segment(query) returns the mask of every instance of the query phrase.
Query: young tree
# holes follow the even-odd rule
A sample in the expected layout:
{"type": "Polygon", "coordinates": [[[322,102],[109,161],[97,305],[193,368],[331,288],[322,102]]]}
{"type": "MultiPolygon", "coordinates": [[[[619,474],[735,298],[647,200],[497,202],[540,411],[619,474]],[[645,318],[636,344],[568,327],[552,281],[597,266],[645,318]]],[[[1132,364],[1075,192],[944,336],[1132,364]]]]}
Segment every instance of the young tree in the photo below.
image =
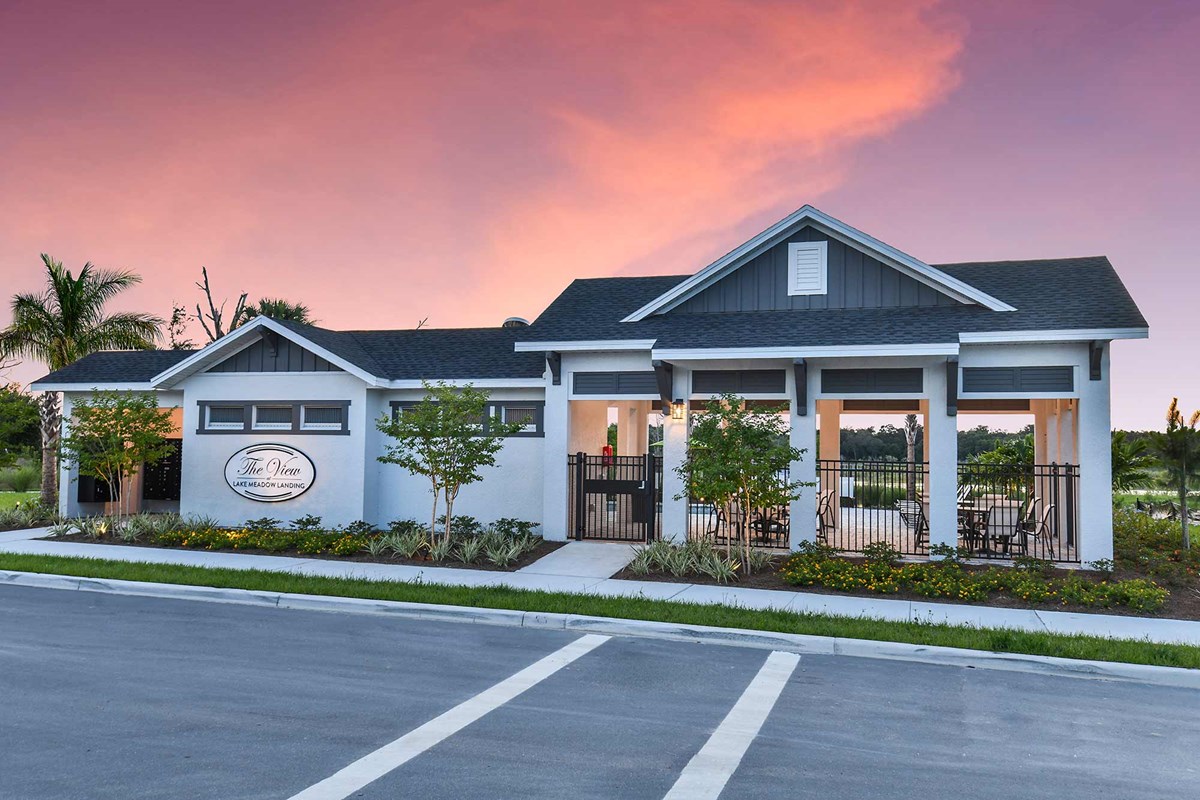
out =
{"type": "MultiPolygon", "coordinates": [[[[41,293],[17,294],[12,301],[12,323],[0,333],[0,357],[25,357],[42,361],[54,372],[89,354],[108,349],[153,349],[160,335],[159,329],[163,322],[159,317],[140,313],[104,314],[106,302],[142,280],[132,272],[97,269],[87,262],[76,276],[45,254],[41,255],[46,273],[46,289],[41,293]]],[[[61,424],[58,393],[46,392],[39,399],[41,420],[42,464],[41,502],[50,508],[56,504],[58,442],[61,424]]]]}
{"type": "Polygon", "coordinates": [[[451,536],[454,503],[462,487],[482,479],[481,468],[494,465],[503,444],[503,438],[520,430],[521,423],[505,423],[498,417],[486,418],[489,395],[468,384],[458,389],[441,382],[423,382],[427,394],[419,403],[377,420],[377,428],[395,441],[378,460],[385,463],[397,464],[412,473],[428,478],[433,497],[430,530],[431,544],[435,536],[439,502],[445,497],[445,537],[451,536]]]}
{"type": "Polygon", "coordinates": [[[187,337],[187,326],[189,315],[185,306],[172,301],[172,311],[167,327],[168,342],[170,350],[186,350],[195,349],[195,342],[187,337]]]}
{"type": "Polygon", "coordinates": [[[0,385],[0,466],[5,466],[19,457],[28,455],[36,451],[40,439],[39,410],[36,400],[21,389],[20,385],[14,383],[7,385],[0,385]]]}
{"type": "Polygon", "coordinates": [[[1200,420],[1200,411],[1194,412],[1186,423],[1178,407],[1178,398],[1173,398],[1167,413],[1167,426],[1165,432],[1153,432],[1150,437],[1150,449],[1167,473],[1167,485],[1176,492],[1179,499],[1183,549],[1190,550],[1188,492],[1200,474],[1200,433],[1197,429],[1197,424],[1200,420]]]}
{"type": "Polygon", "coordinates": [[[170,409],[159,408],[154,395],[112,391],[94,391],[90,399],[76,403],[73,409],[68,434],[62,441],[63,458],[68,463],[78,466],[80,474],[104,481],[118,492],[118,517],[129,510],[129,492],[121,485],[144,464],[152,464],[174,451],[165,439],[175,430],[170,409]]]}
{"type": "Polygon", "coordinates": [[[746,408],[743,398],[729,393],[709,400],[704,412],[695,420],[688,441],[688,454],[684,463],[674,470],[683,482],[683,490],[675,499],[702,498],[727,511],[727,519],[739,518],[739,533],[745,547],[750,548],[750,515],[756,509],[786,505],[797,497],[799,488],[809,484],[799,481],[788,481],[783,476],[791,463],[800,461],[805,451],[792,447],[789,442],[787,427],[782,416],[774,413],[756,413],[746,408]],[[736,505],[741,508],[740,516],[730,513],[736,505]]]}

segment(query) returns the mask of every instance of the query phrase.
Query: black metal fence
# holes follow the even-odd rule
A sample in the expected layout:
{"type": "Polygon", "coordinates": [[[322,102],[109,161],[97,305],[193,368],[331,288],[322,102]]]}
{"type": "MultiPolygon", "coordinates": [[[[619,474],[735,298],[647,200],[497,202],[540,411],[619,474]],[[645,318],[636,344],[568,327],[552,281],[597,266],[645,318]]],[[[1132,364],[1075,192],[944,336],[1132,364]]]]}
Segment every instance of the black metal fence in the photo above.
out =
{"type": "Polygon", "coordinates": [[[927,492],[928,464],[923,462],[855,461],[817,460],[817,539],[843,552],[861,552],[868,544],[885,541],[903,555],[928,555],[929,529],[927,517],[927,492]]]}
{"type": "MultiPolygon", "coordinates": [[[[745,514],[737,503],[722,508],[701,498],[691,498],[688,507],[688,530],[690,538],[707,538],[720,545],[743,543],[748,533],[751,546],[788,549],[790,545],[790,526],[789,509],[787,505],[758,507],[745,514]]],[[[780,472],[781,482],[790,483],[790,468],[780,472]]]]}
{"type": "Polygon", "coordinates": [[[661,536],[662,468],[662,457],[651,454],[640,456],[608,456],[579,453],[568,455],[569,506],[569,529],[574,538],[640,542],[661,536]]]}
{"type": "Polygon", "coordinates": [[[1026,556],[1057,562],[1076,563],[1080,561],[1077,544],[1078,532],[1079,466],[1071,464],[987,464],[962,463],[958,469],[958,518],[959,544],[969,549],[974,557],[1007,559],[1026,556]]]}

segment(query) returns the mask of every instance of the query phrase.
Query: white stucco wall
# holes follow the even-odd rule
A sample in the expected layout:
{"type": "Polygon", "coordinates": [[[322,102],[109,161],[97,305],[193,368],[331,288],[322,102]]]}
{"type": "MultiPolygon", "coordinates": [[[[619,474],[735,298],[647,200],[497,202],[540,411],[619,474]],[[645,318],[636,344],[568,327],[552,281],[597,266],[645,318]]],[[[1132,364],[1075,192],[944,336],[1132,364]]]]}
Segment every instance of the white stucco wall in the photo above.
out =
{"type": "Polygon", "coordinates": [[[367,416],[365,383],[347,373],[306,373],[212,374],[202,373],[183,381],[183,472],[180,513],[210,516],[225,524],[236,524],[252,518],[271,517],[287,521],[309,514],[320,516],[325,524],[342,525],[366,517],[364,458],[368,427],[375,427],[367,416]],[[248,433],[196,433],[200,423],[198,401],[349,401],[349,435],[334,435],[267,431],[248,433]],[[287,501],[268,503],[247,499],[234,492],[224,480],[224,467],[230,456],[248,445],[274,442],[302,451],[315,465],[314,483],[303,495],[287,501]]]}
{"type": "MultiPolygon", "coordinates": [[[[506,517],[541,523],[543,518],[544,452],[545,440],[541,437],[510,437],[505,440],[495,466],[482,470],[483,480],[463,487],[455,503],[455,514],[472,516],[485,523],[506,517]]],[[[390,411],[392,401],[418,401],[424,396],[421,390],[389,391],[374,390],[368,393],[372,420],[365,470],[368,476],[368,497],[373,498],[370,507],[376,510],[375,517],[367,519],[380,525],[399,519],[430,520],[432,497],[427,479],[407,472],[398,466],[379,462],[377,458],[385,452],[389,439],[375,429],[373,420],[390,411]]],[[[543,401],[545,392],[540,389],[488,390],[493,401],[520,400],[543,401]]]]}

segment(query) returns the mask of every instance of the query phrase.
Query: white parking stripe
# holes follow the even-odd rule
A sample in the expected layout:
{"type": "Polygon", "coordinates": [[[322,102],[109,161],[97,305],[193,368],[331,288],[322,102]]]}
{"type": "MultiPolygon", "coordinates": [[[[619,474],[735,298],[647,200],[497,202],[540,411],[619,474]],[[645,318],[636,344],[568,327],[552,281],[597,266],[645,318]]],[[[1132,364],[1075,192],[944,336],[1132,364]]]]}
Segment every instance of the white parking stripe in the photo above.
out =
{"type": "Polygon", "coordinates": [[[705,744],[688,763],[663,800],[716,800],[740,763],[750,744],[757,735],[800,659],[798,654],[773,651],[737,702],[705,744]]]}
{"type": "Polygon", "coordinates": [[[500,707],[608,640],[608,636],[589,634],[576,640],[388,744],[359,759],[331,776],[293,796],[290,800],[342,800],[415,757],[492,711],[500,707]]]}

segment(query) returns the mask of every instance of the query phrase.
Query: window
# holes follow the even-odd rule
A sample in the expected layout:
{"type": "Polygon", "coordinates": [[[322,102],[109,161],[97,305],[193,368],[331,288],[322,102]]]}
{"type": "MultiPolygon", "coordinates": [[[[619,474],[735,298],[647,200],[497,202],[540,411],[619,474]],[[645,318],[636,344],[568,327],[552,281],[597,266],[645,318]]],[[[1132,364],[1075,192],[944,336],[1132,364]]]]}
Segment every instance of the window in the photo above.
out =
{"type": "Polygon", "coordinates": [[[249,433],[253,431],[270,431],[276,434],[349,434],[348,415],[350,401],[331,400],[299,401],[203,401],[198,401],[200,423],[197,433],[249,433]]]}
{"type": "Polygon", "coordinates": [[[344,409],[340,406],[325,406],[303,405],[302,410],[302,416],[301,429],[306,430],[341,430],[344,422],[344,409]]]}
{"type": "Polygon", "coordinates": [[[205,427],[210,430],[243,430],[245,425],[245,407],[241,405],[215,405],[207,407],[207,417],[205,427]]]}
{"type": "Polygon", "coordinates": [[[828,243],[824,241],[788,243],[788,295],[822,295],[827,293],[827,253],[828,243]]]}
{"type": "Polygon", "coordinates": [[[254,418],[253,429],[258,430],[291,430],[293,423],[293,407],[289,405],[254,405],[254,418]]]}
{"type": "Polygon", "coordinates": [[[500,407],[502,420],[509,424],[521,424],[521,432],[536,432],[538,415],[536,406],[505,405],[500,407]]]}
{"type": "MultiPolygon", "coordinates": [[[[480,433],[488,433],[495,419],[508,423],[520,423],[521,429],[510,436],[517,437],[544,437],[544,401],[535,401],[489,402],[483,418],[480,422],[480,433]]],[[[390,405],[394,415],[407,413],[419,404],[417,401],[392,401],[390,405]]]]}

